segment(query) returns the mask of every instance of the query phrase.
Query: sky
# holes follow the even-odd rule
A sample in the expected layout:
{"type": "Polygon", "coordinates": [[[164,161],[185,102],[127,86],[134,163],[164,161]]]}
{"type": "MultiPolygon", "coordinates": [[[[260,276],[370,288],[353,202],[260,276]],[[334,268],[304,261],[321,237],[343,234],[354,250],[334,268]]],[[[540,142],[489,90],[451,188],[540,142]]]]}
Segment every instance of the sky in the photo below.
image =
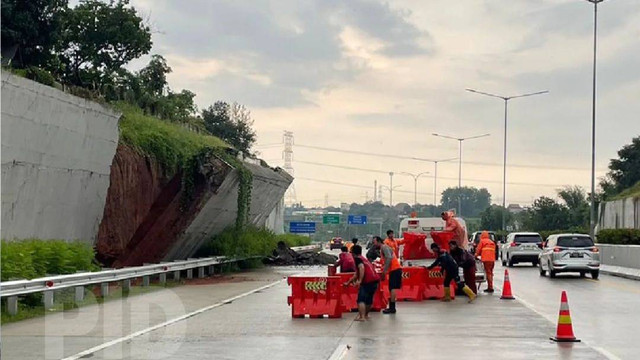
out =
{"type": "MultiPolygon", "coordinates": [[[[153,54],[162,54],[174,71],[168,77],[170,88],[194,90],[199,109],[221,100],[245,104],[251,111],[257,136],[256,150],[271,166],[283,166],[283,131],[294,132],[293,162],[296,199],[309,207],[374,200],[374,181],[389,187],[393,171],[393,202],[414,202],[414,178],[400,173],[427,173],[418,179],[418,203],[434,203],[434,163],[317,149],[324,148],[434,160],[458,158],[458,141],[432,136],[433,132],[458,138],[490,133],[488,137],[463,141],[462,186],[487,187],[494,203],[502,203],[504,101],[464,91],[469,88],[506,96],[548,90],[548,94],[509,100],[506,203],[530,204],[540,195],[556,197],[556,190],[565,185],[590,186],[593,23],[593,5],[583,0],[433,0],[425,1],[403,0],[274,0],[270,1],[164,0],[131,0],[153,28],[153,54]]],[[[598,75],[596,160],[597,176],[602,176],[619,149],[640,134],[640,0],[608,0],[598,5],[598,75]]],[[[458,183],[458,160],[438,163],[437,193],[458,183]]],[[[146,64],[148,56],[133,62],[133,68],[146,64]]],[[[381,200],[388,204],[390,192],[384,188],[381,200]]]]}

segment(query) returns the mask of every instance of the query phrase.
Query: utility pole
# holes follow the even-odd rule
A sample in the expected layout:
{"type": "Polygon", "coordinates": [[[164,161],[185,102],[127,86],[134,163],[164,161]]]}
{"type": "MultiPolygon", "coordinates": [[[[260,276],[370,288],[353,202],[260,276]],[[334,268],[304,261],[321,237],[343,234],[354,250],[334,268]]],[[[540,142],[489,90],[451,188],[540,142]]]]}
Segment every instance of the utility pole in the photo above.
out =
{"type": "Polygon", "coordinates": [[[374,202],[377,202],[378,201],[377,190],[378,192],[377,180],[374,180],[374,202]]]}
{"type": "Polygon", "coordinates": [[[393,207],[393,177],[394,173],[393,172],[389,172],[390,180],[390,184],[389,188],[390,194],[390,206],[393,207]]]}

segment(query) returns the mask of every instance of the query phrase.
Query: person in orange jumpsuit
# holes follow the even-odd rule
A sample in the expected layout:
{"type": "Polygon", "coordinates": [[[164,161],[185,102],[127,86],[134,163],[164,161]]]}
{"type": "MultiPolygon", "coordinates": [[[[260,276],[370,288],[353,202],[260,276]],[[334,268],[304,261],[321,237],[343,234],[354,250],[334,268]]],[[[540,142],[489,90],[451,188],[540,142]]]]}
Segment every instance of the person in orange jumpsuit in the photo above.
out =
{"type": "Polygon", "coordinates": [[[445,231],[449,231],[454,233],[452,240],[455,240],[459,247],[467,251],[468,246],[468,242],[466,229],[462,226],[460,222],[454,217],[454,213],[451,211],[442,212],[441,217],[445,222],[445,231]]]}
{"type": "Polygon", "coordinates": [[[476,257],[480,257],[480,258],[483,263],[485,271],[488,287],[484,292],[490,293],[494,293],[493,283],[493,279],[494,275],[493,273],[496,257],[496,244],[491,240],[488,232],[484,230],[481,234],[481,239],[477,246],[476,253],[476,257]]]}

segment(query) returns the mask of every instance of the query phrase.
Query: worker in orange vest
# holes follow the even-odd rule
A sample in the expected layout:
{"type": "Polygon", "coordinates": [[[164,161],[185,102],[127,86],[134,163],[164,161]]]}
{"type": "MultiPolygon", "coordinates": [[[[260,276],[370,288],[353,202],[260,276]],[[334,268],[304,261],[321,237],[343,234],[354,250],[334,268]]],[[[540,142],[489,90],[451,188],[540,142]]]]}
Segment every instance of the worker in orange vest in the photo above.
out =
{"type": "Polygon", "coordinates": [[[389,276],[389,280],[388,285],[390,293],[389,307],[381,312],[385,314],[396,314],[396,291],[402,287],[402,268],[394,250],[390,245],[387,245],[388,239],[384,241],[378,236],[374,236],[374,244],[380,251],[380,255],[383,266],[383,270],[381,275],[381,279],[385,280],[387,273],[389,276]]]}
{"type": "Polygon", "coordinates": [[[400,259],[401,257],[399,253],[399,249],[400,245],[404,244],[406,240],[402,239],[396,239],[394,236],[394,231],[388,229],[386,233],[387,237],[384,241],[384,243],[388,246],[392,248],[397,258],[400,259]]]}
{"type": "Polygon", "coordinates": [[[454,217],[454,213],[451,211],[446,211],[441,213],[441,217],[445,222],[445,231],[449,231],[454,233],[452,240],[455,240],[460,248],[467,250],[467,246],[468,242],[466,229],[462,226],[460,222],[454,217]]]}
{"type": "Polygon", "coordinates": [[[496,257],[495,253],[496,251],[496,247],[495,243],[491,240],[488,232],[484,230],[481,234],[481,237],[476,249],[476,257],[480,257],[480,258],[483,263],[485,271],[488,287],[484,292],[490,293],[494,292],[493,284],[493,280],[494,274],[493,274],[496,257]]]}

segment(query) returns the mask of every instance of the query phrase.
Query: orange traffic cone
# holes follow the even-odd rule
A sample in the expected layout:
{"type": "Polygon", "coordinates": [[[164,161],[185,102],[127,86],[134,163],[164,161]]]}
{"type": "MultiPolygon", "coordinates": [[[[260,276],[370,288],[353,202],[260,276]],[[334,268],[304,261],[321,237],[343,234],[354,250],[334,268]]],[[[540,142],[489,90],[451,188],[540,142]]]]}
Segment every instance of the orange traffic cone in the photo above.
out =
{"type": "Polygon", "coordinates": [[[511,286],[508,269],[505,269],[505,270],[502,295],[501,294],[501,299],[507,299],[511,300],[515,299],[515,298],[512,293],[511,286]]]}
{"type": "Polygon", "coordinates": [[[557,332],[555,337],[551,337],[550,339],[557,342],[580,342],[580,340],[575,337],[573,331],[572,324],[568,302],[566,291],[563,291],[561,297],[561,302],[558,321],[557,328],[557,332]]]}

